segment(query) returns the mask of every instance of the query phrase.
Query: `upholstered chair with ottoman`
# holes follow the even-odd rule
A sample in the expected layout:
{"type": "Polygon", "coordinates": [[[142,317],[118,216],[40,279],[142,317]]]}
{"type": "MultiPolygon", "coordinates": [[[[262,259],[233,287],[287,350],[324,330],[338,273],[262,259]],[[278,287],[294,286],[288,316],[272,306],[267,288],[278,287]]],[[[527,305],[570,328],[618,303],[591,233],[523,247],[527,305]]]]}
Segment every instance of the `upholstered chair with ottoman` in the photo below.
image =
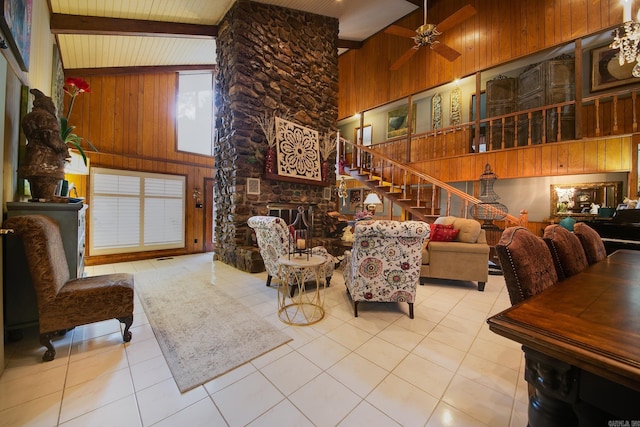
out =
{"type": "Polygon", "coordinates": [[[477,220],[448,216],[437,218],[431,226],[429,239],[425,241],[422,253],[422,258],[420,276],[424,278],[434,278],[465,281],[476,281],[478,285],[478,291],[483,291],[488,278],[489,268],[488,264],[490,248],[486,240],[486,234],[477,220]]]}
{"type": "Polygon", "coordinates": [[[429,235],[429,224],[419,221],[364,220],[355,223],[353,249],[345,252],[345,264],[343,274],[348,293],[354,305],[354,315],[358,318],[358,303],[363,301],[368,302],[407,302],[409,306],[409,317],[414,318],[413,306],[420,275],[421,253],[423,242],[429,235]]]}
{"type": "MultiPolygon", "coordinates": [[[[272,216],[253,216],[248,219],[247,223],[255,232],[258,245],[267,273],[267,277],[266,286],[270,286],[273,277],[278,277],[278,259],[289,254],[289,248],[293,247],[293,237],[284,219],[272,216]]],[[[337,261],[337,259],[327,252],[326,248],[320,246],[312,247],[312,254],[324,257],[326,261],[321,267],[322,276],[326,281],[326,286],[329,286],[337,261]]],[[[305,282],[313,280],[315,283],[315,277],[311,277],[313,271],[309,268],[306,273],[310,276],[305,278],[305,282]]],[[[296,287],[290,287],[293,293],[296,287]]]]}
{"type": "Polygon", "coordinates": [[[42,360],[49,361],[54,359],[56,352],[51,342],[52,338],[62,335],[77,326],[110,319],[117,319],[125,325],[122,334],[124,342],[130,342],[132,335],[129,330],[133,321],[134,299],[134,279],[132,274],[109,274],[83,278],[71,279],[60,231],[57,223],[49,217],[40,215],[27,215],[7,218],[2,227],[13,230],[23,241],[26,258],[35,291],[38,309],[39,321],[40,343],[47,348],[42,360]]]}
{"type": "Polygon", "coordinates": [[[546,227],[543,235],[543,239],[547,245],[552,256],[559,280],[563,280],[580,272],[588,267],[587,259],[581,243],[577,236],[561,226],[556,224],[553,224],[546,227]]]}
{"type": "Polygon", "coordinates": [[[585,223],[580,222],[575,224],[574,228],[574,232],[580,241],[586,256],[587,260],[590,265],[603,260],[607,257],[607,254],[605,246],[599,234],[585,223]]]}

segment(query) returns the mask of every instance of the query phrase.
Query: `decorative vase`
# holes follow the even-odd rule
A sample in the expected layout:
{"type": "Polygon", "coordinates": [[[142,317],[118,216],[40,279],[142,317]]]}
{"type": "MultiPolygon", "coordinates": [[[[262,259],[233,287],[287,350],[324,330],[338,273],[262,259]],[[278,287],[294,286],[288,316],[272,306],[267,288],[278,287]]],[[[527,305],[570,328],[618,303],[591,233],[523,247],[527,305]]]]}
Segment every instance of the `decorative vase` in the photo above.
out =
{"type": "Polygon", "coordinates": [[[265,157],[265,173],[268,174],[274,174],[275,172],[275,166],[276,154],[274,149],[271,145],[267,149],[265,157]]]}
{"type": "Polygon", "coordinates": [[[328,167],[328,163],[326,160],[322,162],[321,167],[321,177],[323,182],[327,182],[329,178],[328,174],[328,170],[329,166],[328,167]]]}
{"type": "Polygon", "coordinates": [[[338,172],[340,175],[344,175],[345,173],[345,169],[344,171],[345,165],[345,160],[341,158],[339,161],[338,168],[338,172]]]}

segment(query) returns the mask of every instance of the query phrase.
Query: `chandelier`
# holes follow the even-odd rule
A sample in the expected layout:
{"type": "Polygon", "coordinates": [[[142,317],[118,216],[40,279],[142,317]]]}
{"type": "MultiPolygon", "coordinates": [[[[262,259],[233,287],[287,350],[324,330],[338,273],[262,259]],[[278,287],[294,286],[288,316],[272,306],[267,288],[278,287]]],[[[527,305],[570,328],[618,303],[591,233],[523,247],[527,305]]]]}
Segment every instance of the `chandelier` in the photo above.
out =
{"type": "Polygon", "coordinates": [[[640,64],[637,62],[640,61],[640,9],[635,20],[625,20],[621,27],[617,28],[613,33],[614,39],[610,46],[612,49],[619,49],[618,58],[620,66],[622,66],[626,63],[636,63],[632,71],[632,75],[637,78],[640,77],[640,64]]]}

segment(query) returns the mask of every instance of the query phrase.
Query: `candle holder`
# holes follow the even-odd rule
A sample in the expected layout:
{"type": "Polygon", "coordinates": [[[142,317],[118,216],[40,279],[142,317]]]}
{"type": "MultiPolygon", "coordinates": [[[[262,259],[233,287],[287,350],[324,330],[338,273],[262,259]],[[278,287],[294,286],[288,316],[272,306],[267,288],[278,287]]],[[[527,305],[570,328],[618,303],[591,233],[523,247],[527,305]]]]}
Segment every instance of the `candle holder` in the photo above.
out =
{"type": "Polygon", "coordinates": [[[311,228],[307,220],[303,207],[299,205],[297,215],[295,221],[290,226],[292,237],[290,240],[289,251],[289,258],[291,259],[292,255],[301,257],[306,256],[308,260],[310,258],[312,245],[311,228]]]}

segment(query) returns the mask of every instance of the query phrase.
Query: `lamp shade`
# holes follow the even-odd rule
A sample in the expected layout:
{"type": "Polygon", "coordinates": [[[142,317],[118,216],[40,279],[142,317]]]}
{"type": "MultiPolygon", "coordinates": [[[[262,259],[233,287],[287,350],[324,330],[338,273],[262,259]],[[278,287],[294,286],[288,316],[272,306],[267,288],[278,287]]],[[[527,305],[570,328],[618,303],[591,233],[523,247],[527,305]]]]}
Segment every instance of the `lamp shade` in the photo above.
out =
{"type": "Polygon", "coordinates": [[[368,194],[365,199],[364,202],[365,205],[376,204],[382,204],[382,202],[376,193],[371,192],[371,193],[368,194]]]}

